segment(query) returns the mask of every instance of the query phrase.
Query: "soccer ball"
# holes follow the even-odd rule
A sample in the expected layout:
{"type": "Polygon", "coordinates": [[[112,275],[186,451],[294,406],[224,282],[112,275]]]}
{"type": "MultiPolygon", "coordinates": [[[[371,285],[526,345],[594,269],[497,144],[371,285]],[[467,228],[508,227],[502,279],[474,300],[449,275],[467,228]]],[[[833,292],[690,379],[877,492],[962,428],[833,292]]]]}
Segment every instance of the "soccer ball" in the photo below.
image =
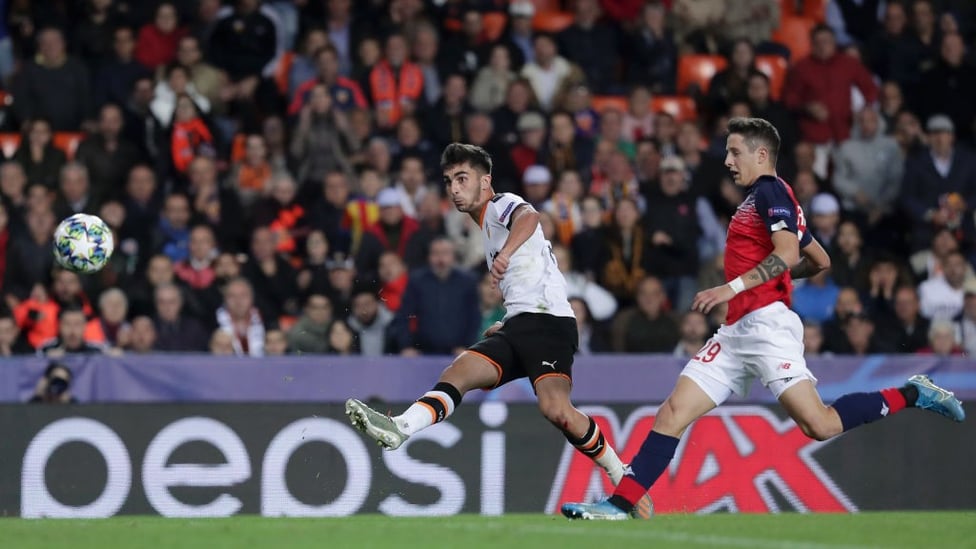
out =
{"type": "Polygon", "coordinates": [[[114,241],[112,231],[103,220],[96,216],[85,214],[75,214],[63,220],[55,230],[53,250],[55,259],[60,266],[71,271],[83,273],[94,273],[103,268],[108,261],[114,249],[114,241]]]}

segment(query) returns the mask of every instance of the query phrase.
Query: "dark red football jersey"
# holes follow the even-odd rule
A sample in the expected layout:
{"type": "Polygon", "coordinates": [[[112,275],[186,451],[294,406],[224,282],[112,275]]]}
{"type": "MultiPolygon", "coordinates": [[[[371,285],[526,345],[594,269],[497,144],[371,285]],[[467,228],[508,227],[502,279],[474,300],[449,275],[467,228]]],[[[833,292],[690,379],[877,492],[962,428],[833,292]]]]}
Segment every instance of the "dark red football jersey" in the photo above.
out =
{"type": "MultiPolygon", "coordinates": [[[[786,230],[798,236],[800,248],[808,245],[812,237],[808,233],[803,212],[789,185],[781,178],[767,175],[759,178],[749,189],[747,195],[731,219],[728,230],[724,266],[726,280],[731,281],[755,267],[773,251],[771,234],[776,231],[786,230]]],[[[780,301],[790,307],[792,284],[789,271],[784,274],[737,295],[729,302],[726,323],[732,324],[745,315],[773,302],[780,301]]]]}

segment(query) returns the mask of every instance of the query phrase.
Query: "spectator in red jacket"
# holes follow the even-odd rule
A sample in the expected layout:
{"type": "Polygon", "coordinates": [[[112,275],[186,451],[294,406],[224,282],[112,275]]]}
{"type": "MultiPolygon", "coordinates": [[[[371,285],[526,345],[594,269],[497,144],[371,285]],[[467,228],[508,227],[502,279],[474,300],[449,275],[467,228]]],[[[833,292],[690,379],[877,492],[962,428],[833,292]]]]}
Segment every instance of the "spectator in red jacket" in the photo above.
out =
{"type": "Polygon", "coordinates": [[[135,51],[135,59],[150,69],[155,69],[161,65],[169,64],[176,59],[177,48],[181,38],[187,34],[186,29],[178,26],[179,22],[176,9],[172,3],[164,2],[158,6],[155,15],[154,21],[145,25],[140,29],[135,51]]]}
{"type": "Polygon", "coordinates": [[[802,138],[819,145],[840,142],[848,139],[853,120],[851,101],[851,87],[856,86],[868,104],[875,103],[879,92],[868,70],[854,57],[838,51],[833,30],[825,25],[819,25],[811,31],[812,52],[810,56],[800,60],[789,71],[784,92],[784,102],[788,108],[797,113],[802,138]]]}

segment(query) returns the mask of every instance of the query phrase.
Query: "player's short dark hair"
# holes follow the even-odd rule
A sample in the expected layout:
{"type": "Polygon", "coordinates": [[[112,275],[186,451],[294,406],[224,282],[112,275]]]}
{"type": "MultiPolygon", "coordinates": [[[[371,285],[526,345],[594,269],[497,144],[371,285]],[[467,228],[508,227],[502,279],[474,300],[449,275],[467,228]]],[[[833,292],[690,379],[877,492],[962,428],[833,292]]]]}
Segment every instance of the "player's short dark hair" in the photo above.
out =
{"type": "Polygon", "coordinates": [[[492,166],[492,160],[490,155],[482,147],[475,145],[459,143],[451,143],[443,151],[440,162],[440,166],[442,171],[454,166],[460,165],[466,163],[478,170],[487,174],[491,174],[492,166]]]}
{"type": "Polygon", "coordinates": [[[751,153],[754,152],[760,145],[764,145],[767,149],[774,162],[777,158],[781,142],[779,134],[776,128],[771,123],[764,119],[760,118],[747,118],[737,117],[728,121],[727,129],[729,134],[738,134],[742,136],[751,153]]]}

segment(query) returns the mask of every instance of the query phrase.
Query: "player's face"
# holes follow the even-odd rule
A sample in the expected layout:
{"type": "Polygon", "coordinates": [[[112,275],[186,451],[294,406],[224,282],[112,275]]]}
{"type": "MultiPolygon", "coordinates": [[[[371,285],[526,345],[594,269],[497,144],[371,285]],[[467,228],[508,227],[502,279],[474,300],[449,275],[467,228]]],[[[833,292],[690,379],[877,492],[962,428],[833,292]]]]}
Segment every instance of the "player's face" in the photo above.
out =
{"type": "Polygon", "coordinates": [[[444,178],[447,194],[453,202],[458,211],[467,213],[478,212],[487,198],[485,194],[490,185],[490,175],[483,174],[465,162],[459,165],[451,166],[444,170],[444,178]]]}
{"type": "Polygon", "coordinates": [[[760,160],[765,157],[765,147],[757,146],[755,150],[751,152],[742,135],[733,133],[728,136],[727,143],[727,154],[725,158],[725,166],[730,170],[735,184],[742,187],[747,187],[753,184],[760,174],[760,160]]]}

